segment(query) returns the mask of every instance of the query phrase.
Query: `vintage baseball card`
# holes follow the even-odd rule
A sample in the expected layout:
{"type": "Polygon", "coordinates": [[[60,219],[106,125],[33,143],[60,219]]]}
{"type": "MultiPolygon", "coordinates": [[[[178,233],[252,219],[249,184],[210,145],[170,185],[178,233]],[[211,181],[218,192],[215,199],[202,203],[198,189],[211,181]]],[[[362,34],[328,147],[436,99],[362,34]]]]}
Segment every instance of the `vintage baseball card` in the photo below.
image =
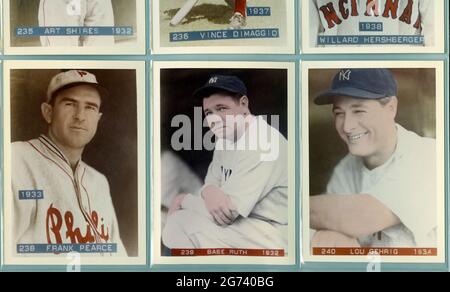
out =
{"type": "Polygon", "coordinates": [[[444,140],[448,130],[445,124],[444,61],[374,61],[369,63],[361,61],[328,61],[324,62],[304,62],[302,70],[302,158],[302,168],[303,258],[305,262],[368,262],[368,269],[383,270],[384,263],[445,263],[446,254],[445,189],[445,155],[444,140]]]}
{"type": "Polygon", "coordinates": [[[193,54],[200,53],[258,53],[295,54],[295,26],[294,22],[295,4],[293,0],[154,0],[152,4],[152,20],[153,28],[152,46],[153,52],[158,54],[187,53],[193,54]]]}
{"type": "Polygon", "coordinates": [[[154,159],[152,211],[153,216],[152,231],[153,245],[152,264],[236,264],[295,265],[295,205],[295,67],[295,63],[225,62],[155,62],[153,69],[154,147],[154,159]]]}
{"type": "Polygon", "coordinates": [[[5,61],[4,66],[4,110],[3,168],[4,172],[3,205],[3,264],[8,265],[67,265],[67,269],[78,271],[87,265],[145,265],[147,260],[146,243],[146,206],[145,95],[145,62],[97,61],[5,61]]]}
{"type": "Polygon", "coordinates": [[[118,55],[145,54],[146,48],[146,1],[136,0],[3,0],[4,8],[4,30],[5,36],[4,40],[5,54],[25,55],[81,55],[86,54],[103,55],[114,54],[118,55]]]}
{"type": "Polygon", "coordinates": [[[301,2],[302,52],[307,53],[435,53],[443,53],[445,43],[444,22],[445,8],[448,4],[445,0],[306,0],[301,2]]]}

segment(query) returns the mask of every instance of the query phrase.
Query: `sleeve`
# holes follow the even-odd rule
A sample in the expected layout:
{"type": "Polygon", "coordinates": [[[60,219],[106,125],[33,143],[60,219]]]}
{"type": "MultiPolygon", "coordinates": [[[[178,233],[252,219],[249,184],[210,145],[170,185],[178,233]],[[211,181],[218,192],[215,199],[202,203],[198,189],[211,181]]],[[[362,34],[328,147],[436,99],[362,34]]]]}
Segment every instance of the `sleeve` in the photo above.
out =
{"type": "Polygon", "coordinates": [[[349,181],[347,177],[346,176],[347,171],[344,166],[345,160],[347,158],[343,158],[345,159],[339,163],[334,169],[331,176],[326,188],[326,193],[329,194],[349,194],[356,193],[356,190],[351,190],[349,185],[349,181]]]}
{"type": "Polygon", "coordinates": [[[169,208],[171,202],[175,196],[181,193],[196,193],[202,188],[202,184],[199,178],[189,167],[185,162],[180,159],[177,155],[170,151],[165,151],[161,156],[161,162],[163,166],[161,170],[162,171],[161,178],[161,195],[162,205],[169,208]]]}
{"type": "MultiPolygon", "coordinates": [[[[91,26],[114,26],[114,15],[111,0],[87,0],[87,13],[84,21],[84,25],[88,27],[91,26]]],[[[114,36],[88,36],[83,38],[83,46],[103,46],[114,45],[114,36]]]]}
{"type": "Polygon", "coordinates": [[[424,37],[426,46],[435,46],[435,34],[434,36],[435,29],[435,25],[434,21],[435,15],[434,16],[435,7],[434,7],[436,0],[419,0],[419,11],[421,22],[422,31],[421,33],[424,37]]]}
{"type": "Polygon", "coordinates": [[[27,179],[31,177],[28,172],[22,156],[25,153],[26,149],[22,149],[21,145],[14,143],[11,148],[12,160],[11,159],[12,172],[11,176],[12,182],[12,187],[11,192],[13,205],[12,228],[14,245],[21,243],[30,243],[28,242],[19,242],[29,228],[33,218],[36,213],[36,201],[27,200],[23,201],[19,200],[19,190],[29,190],[33,189],[30,182],[27,179]]]}
{"type": "Polygon", "coordinates": [[[213,217],[212,216],[208,211],[204,203],[203,199],[199,196],[194,195],[190,194],[187,194],[182,203],[182,208],[185,209],[191,210],[197,212],[197,213],[206,217],[213,221],[213,217]]]}
{"type": "Polygon", "coordinates": [[[226,194],[230,196],[231,200],[238,210],[239,214],[244,217],[248,217],[257,203],[275,186],[270,184],[274,181],[278,180],[275,178],[282,176],[281,171],[277,166],[277,160],[273,161],[265,161],[261,160],[260,153],[259,151],[242,151],[233,173],[229,179],[221,188],[226,194]]]}

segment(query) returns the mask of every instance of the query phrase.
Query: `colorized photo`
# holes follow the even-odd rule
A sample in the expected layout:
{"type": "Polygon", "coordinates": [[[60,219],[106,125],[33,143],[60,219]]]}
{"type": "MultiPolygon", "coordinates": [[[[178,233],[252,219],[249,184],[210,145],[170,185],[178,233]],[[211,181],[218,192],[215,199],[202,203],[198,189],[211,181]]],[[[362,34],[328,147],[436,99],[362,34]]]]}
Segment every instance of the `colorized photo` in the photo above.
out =
{"type": "Polygon", "coordinates": [[[411,259],[434,262],[442,258],[446,251],[442,247],[444,221],[442,216],[444,209],[442,203],[444,199],[443,167],[439,160],[443,154],[442,137],[444,129],[440,127],[443,114],[439,104],[442,100],[441,66],[404,68],[392,67],[352,67],[358,65],[352,64],[341,68],[309,68],[308,72],[309,148],[309,172],[308,176],[309,192],[304,194],[309,206],[309,236],[303,238],[309,242],[309,254],[316,256],[366,257],[374,254],[400,261],[411,259]]]}
{"type": "Polygon", "coordinates": [[[187,0],[153,1],[153,50],[157,53],[164,53],[185,52],[188,47],[190,53],[241,53],[245,50],[257,53],[264,53],[269,52],[277,54],[286,53],[294,53],[294,1],[278,0],[187,0]]]}
{"type": "Polygon", "coordinates": [[[160,209],[156,212],[155,229],[159,239],[154,251],[169,261],[214,261],[220,256],[236,262],[258,258],[270,263],[286,261],[292,257],[291,231],[295,224],[291,217],[292,213],[290,202],[295,199],[289,172],[292,172],[289,160],[291,156],[289,143],[290,139],[289,120],[289,81],[290,67],[272,68],[266,68],[193,68],[185,67],[160,69],[160,106],[159,137],[160,155],[155,167],[155,173],[161,173],[155,179],[160,185],[155,194],[156,202],[160,202],[160,209]],[[176,88],[170,84],[180,84],[176,88]]]}
{"type": "Polygon", "coordinates": [[[303,51],[308,52],[324,53],[347,52],[354,53],[375,52],[384,53],[388,52],[397,53],[442,53],[444,49],[444,43],[445,37],[442,28],[444,24],[444,0],[412,0],[404,1],[382,0],[357,0],[351,1],[329,0],[308,0],[303,2],[303,27],[308,29],[302,29],[303,51]]]}
{"type": "Polygon", "coordinates": [[[48,264],[73,252],[81,255],[81,262],[86,257],[112,263],[114,258],[130,263],[137,263],[145,254],[145,214],[140,213],[139,203],[145,201],[145,194],[142,190],[142,175],[138,161],[145,153],[141,153],[138,120],[141,115],[138,108],[142,96],[138,89],[140,74],[137,62],[125,68],[102,68],[71,64],[66,67],[47,66],[41,62],[37,62],[42,68],[11,68],[9,63],[5,64],[9,91],[5,91],[9,110],[4,123],[10,127],[5,138],[5,183],[5,251],[7,263],[21,263],[34,256],[34,264],[48,264]],[[119,122],[117,116],[129,117],[119,122]],[[38,82],[29,83],[30,79],[38,82]]]}

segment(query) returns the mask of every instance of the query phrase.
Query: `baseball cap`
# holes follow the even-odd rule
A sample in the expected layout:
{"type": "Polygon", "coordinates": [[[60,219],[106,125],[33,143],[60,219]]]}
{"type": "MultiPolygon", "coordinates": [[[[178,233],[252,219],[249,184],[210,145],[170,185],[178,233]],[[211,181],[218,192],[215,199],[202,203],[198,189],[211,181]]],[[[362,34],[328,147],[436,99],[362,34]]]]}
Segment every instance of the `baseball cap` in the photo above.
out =
{"type": "Polygon", "coordinates": [[[59,73],[52,78],[49,84],[47,92],[47,96],[46,101],[50,102],[59,91],[73,87],[79,85],[87,84],[92,85],[98,90],[102,98],[108,97],[108,91],[104,87],[100,86],[97,80],[95,75],[89,72],[82,70],[70,70],[63,72],[59,73]]]}
{"type": "Polygon", "coordinates": [[[397,84],[393,75],[388,69],[370,69],[341,69],[335,76],[332,82],[331,88],[327,91],[320,94],[314,99],[314,103],[318,105],[324,105],[333,103],[334,98],[338,96],[344,96],[363,99],[378,99],[397,95],[397,84]]]}
{"type": "Polygon", "coordinates": [[[195,91],[193,95],[195,99],[200,99],[208,96],[219,90],[223,90],[244,95],[247,95],[247,89],[244,83],[238,77],[229,75],[212,75],[209,79],[203,86],[195,91]]]}

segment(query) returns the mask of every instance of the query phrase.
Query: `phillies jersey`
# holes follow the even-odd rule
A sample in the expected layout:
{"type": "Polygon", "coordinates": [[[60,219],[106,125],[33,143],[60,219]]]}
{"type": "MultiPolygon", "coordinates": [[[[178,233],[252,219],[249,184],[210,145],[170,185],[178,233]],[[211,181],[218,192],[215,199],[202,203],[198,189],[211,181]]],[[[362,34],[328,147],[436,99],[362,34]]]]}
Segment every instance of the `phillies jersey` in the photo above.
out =
{"type": "Polygon", "coordinates": [[[13,236],[14,244],[117,244],[117,255],[127,255],[120,238],[118,225],[110,194],[109,186],[106,177],[80,160],[75,169],[72,169],[68,160],[55,144],[47,137],[43,135],[37,139],[24,142],[18,142],[12,143],[12,179],[13,213],[13,236]],[[40,193],[41,197],[34,200],[26,200],[20,194],[27,191],[40,193]]]}

